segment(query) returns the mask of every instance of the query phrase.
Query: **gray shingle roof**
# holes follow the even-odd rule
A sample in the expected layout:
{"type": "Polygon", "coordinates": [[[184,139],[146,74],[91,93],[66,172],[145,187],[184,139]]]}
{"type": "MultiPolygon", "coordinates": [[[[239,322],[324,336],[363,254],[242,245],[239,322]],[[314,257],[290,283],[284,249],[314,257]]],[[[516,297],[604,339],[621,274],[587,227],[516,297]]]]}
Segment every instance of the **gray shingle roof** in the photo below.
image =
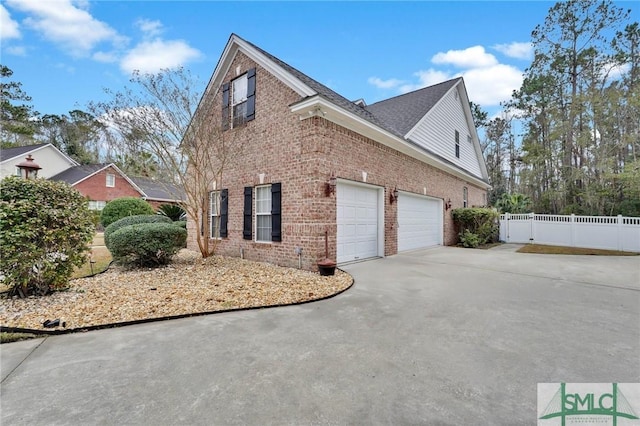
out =
{"type": "Polygon", "coordinates": [[[81,165],[70,168],[56,175],[51,177],[50,180],[58,181],[62,181],[72,185],[81,180],[99,171],[104,168],[110,165],[108,164],[91,164],[87,165],[81,165]]]}
{"type": "Polygon", "coordinates": [[[132,181],[144,192],[148,199],[155,200],[174,200],[184,198],[184,191],[172,184],[159,181],[146,177],[128,177],[132,181]]]}
{"type": "Polygon", "coordinates": [[[370,122],[379,126],[382,124],[377,120],[375,116],[365,109],[353,102],[345,98],[329,88],[315,80],[293,67],[276,57],[250,42],[242,40],[266,56],[271,60],[308,86],[322,97],[336,105],[345,109],[370,122]]]}
{"type": "Polygon", "coordinates": [[[25,155],[30,152],[38,148],[48,145],[48,143],[42,143],[44,144],[39,144],[26,146],[7,148],[0,149],[0,161],[4,161],[10,159],[20,156],[25,155]]]}
{"type": "Polygon", "coordinates": [[[461,78],[457,78],[437,84],[372,104],[366,107],[387,129],[398,136],[403,137],[412,129],[451,88],[461,80],[461,78]]]}

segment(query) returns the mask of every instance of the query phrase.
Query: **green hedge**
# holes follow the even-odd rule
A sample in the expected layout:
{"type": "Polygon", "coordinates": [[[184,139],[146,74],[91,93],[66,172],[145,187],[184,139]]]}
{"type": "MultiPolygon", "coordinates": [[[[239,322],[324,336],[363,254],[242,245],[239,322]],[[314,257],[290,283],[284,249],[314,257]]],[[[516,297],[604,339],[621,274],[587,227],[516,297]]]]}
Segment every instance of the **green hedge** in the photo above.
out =
{"type": "Polygon", "coordinates": [[[124,217],[136,215],[153,215],[154,211],[151,205],[146,201],[139,198],[131,197],[122,197],[108,202],[101,213],[101,220],[102,224],[105,228],[116,221],[124,217]]]}
{"type": "Polygon", "coordinates": [[[73,272],[74,268],[85,263],[89,244],[93,237],[95,230],[85,197],[65,183],[42,179],[26,180],[13,176],[0,180],[0,273],[3,277],[2,282],[9,287],[11,294],[25,296],[33,294],[44,295],[55,289],[66,285],[73,272]]]}
{"type": "Polygon", "coordinates": [[[452,214],[455,223],[460,231],[459,234],[460,242],[466,247],[470,247],[474,248],[482,244],[492,243],[497,241],[499,237],[499,213],[493,209],[485,208],[459,208],[453,210],[452,214]]]}
{"type": "Polygon", "coordinates": [[[120,219],[110,224],[104,231],[104,240],[107,247],[109,250],[110,235],[114,232],[124,227],[136,224],[147,223],[173,223],[170,218],[163,216],[155,214],[147,214],[143,215],[139,215],[127,216],[120,219]]]}
{"type": "Polygon", "coordinates": [[[115,262],[123,266],[152,267],[168,264],[175,253],[186,244],[187,230],[169,223],[142,223],[123,227],[113,232],[110,236],[110,245],[109,249],[115,262]]]}

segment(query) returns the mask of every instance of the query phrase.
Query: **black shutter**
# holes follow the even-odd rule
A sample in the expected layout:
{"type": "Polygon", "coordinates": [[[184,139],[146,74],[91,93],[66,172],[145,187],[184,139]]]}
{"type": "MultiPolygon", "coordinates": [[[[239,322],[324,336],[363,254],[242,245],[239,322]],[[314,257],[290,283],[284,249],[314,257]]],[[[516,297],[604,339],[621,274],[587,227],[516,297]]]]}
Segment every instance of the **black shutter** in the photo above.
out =
{"type": "Polygon", "coordinates": [[[250,240],[252,239],[252,193],[253,187],[244,187],[244,212],[243,235],[243,239],[250,240]]]}
{"type": "Polygon", "coordinates": [[[256,80],[256,68],[253,68],[248,71],[247,78],[247,100],[246,117],[246,121],[252,121],[255,117],[255,102],[256,80]]]}
{"type": "Polygon", "coordinates": [[[224,189],[221,191],[220,210],[220,238],[227,238],[228,234],[228,225],[227,227],[228,219],[228,189],[224,189]]]}
{"type": "Polygon", "coordinates": [[[280,242],[282,240],[281,233],[281,183],[273,183],[271,187],[272,207],[271,213],[272,219],[272,241],[280,242]]]}
{"type": "Polygon", "coordinates": [[[201,218],[200,230],[201,236],[204,236],[205,218],[208,211],[208,210],[205,203],[205,198],[202,199],[201,218]]]}
{"type": "Polygon", "coordinates": [[[230,103],[230,83],[223,83],[222,100],[222,119],[221,124],[222,130],[227,130],[230,126],[230,113],[229,109],[230,103]]]}

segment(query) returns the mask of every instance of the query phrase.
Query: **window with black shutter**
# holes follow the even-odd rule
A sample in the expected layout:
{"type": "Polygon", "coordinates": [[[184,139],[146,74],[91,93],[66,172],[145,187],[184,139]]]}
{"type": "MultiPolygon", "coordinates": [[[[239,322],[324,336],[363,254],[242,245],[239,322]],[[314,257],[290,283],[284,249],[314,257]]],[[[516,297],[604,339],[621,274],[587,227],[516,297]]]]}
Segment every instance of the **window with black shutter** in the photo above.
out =
{"type": "Polygon", "coordinates": [[[244,198],[243,221],[243,239],[248,240],[252,240],[252,201],[253,187],[244,187],[244,198]]]}
{"type": "Polygon", "coordinates": [[[220,208],[220,228],[219,232],[221,238],[228,238],[228,189],[224,189],[221,191],[220,208]]]}
{"type": "Polygon", "coordinates": [[[274,183],[271,187],[271,240],[278,242],[282,241],[281,236],[281,183],[274,183]]]}
{"type": "Polygon", "coordinates": [[[236,78],[229,83],[223,84],[222,126],[223,130],[233,127],[237,127],[255,118],[256,79],[256,69],[251,67],[248,72],[236,78]]]}

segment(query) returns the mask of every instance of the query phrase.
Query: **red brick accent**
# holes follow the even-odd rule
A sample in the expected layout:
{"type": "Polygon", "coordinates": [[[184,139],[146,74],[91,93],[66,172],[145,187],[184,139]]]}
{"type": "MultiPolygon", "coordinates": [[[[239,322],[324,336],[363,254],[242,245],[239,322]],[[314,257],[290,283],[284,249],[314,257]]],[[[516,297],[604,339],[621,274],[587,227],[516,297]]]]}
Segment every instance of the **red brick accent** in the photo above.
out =
{"type": "MultiPolygon", "coordinates": [[[[338,178],[362,182],[362,171],[367,172],[367,183],[385,188],[385,255],[397,254],[397,203],[389,204],[389,191],[396,189],[447,200],[451,199],[452,208],[462,207],[463,187],[467,187],[469,206],[485,204],[485,190],[331,122],[317,117],[302,120],[289,110],[289,105],[301,99],[296,93],[243,54],[238,53],[223,81],[227,82],[236,77],[235,71],[238,66],[242,72],[256,66],[256,114],[254,120],[239,128],[228,130],[242,153],[240,162],[226,167],[221,187],[229,190],[228,238],[216,242],[217,253],[262,261],[293,267],[298,267],[298,257],[295,253],[295,247],[302,247],[301,261],[303,269],[316,270],[316,262],[324,258],[324,232],[328,229],[330,257],[336,258],[336,195],[325,196],[325,184],[333,171],[338,178]],[[259,174],[264,174],[264,184],[282,182],[282,242],[259,243],[242,239],[243,217],[243,187],[259,185],[259,174]]],[[[454,244],[457,238],[452,221],[451,210],[443,210],[444,244],[454,244]]],[[[196,234],[201,227],[189,220],[189,247],[197,250],[196,234]]],[[[220,110],[212,112],[212,117],[219,120],[220,110]]],[[[222,105],[221,94],[213,105],[222,105]]]]}

